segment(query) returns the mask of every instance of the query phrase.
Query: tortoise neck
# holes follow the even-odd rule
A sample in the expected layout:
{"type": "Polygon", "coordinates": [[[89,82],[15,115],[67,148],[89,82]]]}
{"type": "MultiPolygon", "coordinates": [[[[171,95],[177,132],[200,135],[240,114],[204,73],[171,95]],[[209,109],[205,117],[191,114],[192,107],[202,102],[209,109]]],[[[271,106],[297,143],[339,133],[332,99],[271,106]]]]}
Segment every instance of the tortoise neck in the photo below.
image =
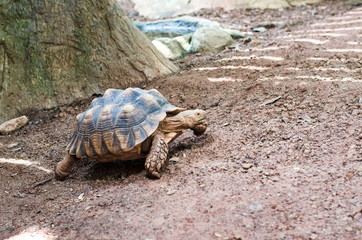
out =
{"type": "Polygon", "coordinates": [[[177,115],[169,117],[166,117],[160,124],[160,129],[161,131],[166,133],[173,132],[181,132],[187,129],[189,129],[189,127],[182,114],[177,114],[177,115]]]}

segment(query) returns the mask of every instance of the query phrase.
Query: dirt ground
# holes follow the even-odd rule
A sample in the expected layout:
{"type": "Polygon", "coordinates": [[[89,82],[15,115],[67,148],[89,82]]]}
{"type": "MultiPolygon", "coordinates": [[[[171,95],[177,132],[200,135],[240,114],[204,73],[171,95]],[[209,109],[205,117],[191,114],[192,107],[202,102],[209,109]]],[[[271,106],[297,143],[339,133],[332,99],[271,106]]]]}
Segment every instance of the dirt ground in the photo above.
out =
{"type": "Polygon", "coordinates": [[[177,63],[182,70],[180,74],[144,83],[137,87],[156,88],[173,104],[181,107],[205,109],[208,113],[209,127],[204,135],[196,137],[187,131],[170,145],[170,163],[160,180],[146,178],[142,160],[111,163],[99,163],[91,159],[79,160],[70,176],[63,182],[53,179],[53,167],[65,155],[65,147],[71,135],[75,116],[86,109],[90,101],[28,115],[31,123],[11,135],[0,136],[0,239],[25,239],[26,235],[37,239],[278,239],[362,239],[362,121],[361,116],[362,94],[362,7],[349,5],[346,1],[328,1],[320,4],[280,10],[244,9],[229,11],[203,9],[193,15],[219,21],[227,25],[249,33],[249,38],[237,40],[237,45],[218,54],[206,55],[192,55],[177,63]],[[251,32],[251,27],[265,26],[266,32],[251,32]]]}

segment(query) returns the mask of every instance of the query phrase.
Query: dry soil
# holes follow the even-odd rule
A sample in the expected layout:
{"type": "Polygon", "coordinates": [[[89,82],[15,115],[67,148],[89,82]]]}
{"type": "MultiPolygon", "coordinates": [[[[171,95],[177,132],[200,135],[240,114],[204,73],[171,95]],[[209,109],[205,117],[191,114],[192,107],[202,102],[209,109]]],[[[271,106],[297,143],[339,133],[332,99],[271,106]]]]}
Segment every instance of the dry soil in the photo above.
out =
{"type": "Polygon", "coordinates": [[[180,74],[143,83],[136,87],[157,88],[174,105],[189,108],[200,108],[207,111],[210,123],[205,135],[194,137],[191,132],[186,132],[170,145],[170,162],[161,179],[157,180],[147,178],[143,166],[144,160],[109,163],[99,163],[91,159],[80,160],[66,181],[56,181],[53,177],[54,166],[65,155],[65,147],[71,135],[76,115],[87,108],[90,100],[55,109],[29,114],[30,124],[11,135],[0,136],[0,238],[21,239],[31,235],[37,239],[288,239],[362,239],[362,152],[361,148],[362,62],[362,7],[349,5],[346,1],[329,1],[319,4],[281,10],[244,9],[229,11],[205,9],[192,15],[214,20],[248,33],[248,38],[238,40],[235,46],[217,54],[191,55],[177,63],[182,70],[180,74]],[[252,32],[251,27],[265,26],[266,32],[252,32]]]}

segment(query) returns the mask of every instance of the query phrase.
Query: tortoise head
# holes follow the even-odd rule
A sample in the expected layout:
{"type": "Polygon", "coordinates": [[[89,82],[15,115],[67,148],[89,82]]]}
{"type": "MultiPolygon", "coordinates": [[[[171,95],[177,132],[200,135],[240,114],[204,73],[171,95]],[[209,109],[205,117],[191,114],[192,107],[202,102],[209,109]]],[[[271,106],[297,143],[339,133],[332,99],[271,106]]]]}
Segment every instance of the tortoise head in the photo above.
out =
{"type": "Polygon", "coordinates": [[[193,130],[194,134],[198,136],[204,133],[206,130],[208,124],[206,119],[207,115],[205,111],[198,109],[194,109],[196,110],[190,110],[184,111],[178,114],[183,120],[184,121],[184,125],[193,130]]]}

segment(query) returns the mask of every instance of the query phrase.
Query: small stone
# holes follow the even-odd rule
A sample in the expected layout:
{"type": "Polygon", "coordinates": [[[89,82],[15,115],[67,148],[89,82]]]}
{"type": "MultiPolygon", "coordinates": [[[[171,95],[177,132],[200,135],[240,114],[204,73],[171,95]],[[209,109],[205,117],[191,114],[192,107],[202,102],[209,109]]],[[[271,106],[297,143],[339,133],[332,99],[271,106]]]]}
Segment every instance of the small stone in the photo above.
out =
{"type": "Polygon", "coordinates": [[[357,174],[360,176],[362,176],[362,166],[360,166],[357,170],[357,174]]]}
{"type": "Polygon", "coordinates": [[[247,38],[242,42],[245,44],[247,44],[253,40],[249,37],[247,38]]]}
{"type": "Polygon", "coordinates": [[[320,197],[316,196],[311,196],[310,199],[312,201],[314,201],[318,199],[320,197]]]}
{"type": "Polygon", "coordinates": [[[165,194],[170,195],[174,195],[172,194],[176,193],[177,190],[173,189],[171,189],[165,194]]]}
{"type": "Polygon", "coordinates": [[[172,157],[172,159],[171,157],[169,161],[174,162],[179,162],[180,160],[180,158],[178,157],[172,157]]]}
{"type": "Polygon", "coordinates": [[[0,125],[0,134],[6,134],[17,130],[24,126],[28,123],[28,119],[26,116],[22,116],[5,122],[0,125]]]}
{"type": "Polygon", "coordinates": [[[348,180],[352,179],[355,174],[354,170],[349,170],[348,172],[347,170],[346,176],[346,180],[348,180]]]}
{"type": "Polygon", "coordinates": [[[351,226],[347,226],[349,227],[346,227],[346,231],[351,232],[353,231],[353,228],[351,226]]]}
{"type": "Polygon", "coordinates": [[[318,235],[313,233],[310,238],[313,240],[317,239],[318,237],[318,235]]]}
{"type": "Polygon", "coordinates": [[[219,238],[222,238],[224,236],[222,234],[215,232],[215,236],[219,238]]]}
{"type": "Polygon", "coordinates": [[[5,146],[9,149],[17,147],[19,144],[20,143],[17,142],[13,143],[12,143],[5,146]]]}
{"type": "Polygon", "coordinates": [[[253,167],[253,164],[249,164],[246,163],[242,164],[242,168],[245,169],[249,169],[253,167]]]}
{"type": "Polygon", "coordinates": [[[251,29],[253,30],[251,31],[256,32],[265,32],[268,30],[264,27],[255,27],[251,29]]]}
{"type": "Polygon", "coordinates": [[[227,122],[221,125],[223,126],[220,127],[225,127],[231,124],[227,122]]]}
{"type": "Polygon", "coordinates": [[[83,200],[84,198],[84,193],[82,193],[78,196],[78,200],[83,200]]]}

